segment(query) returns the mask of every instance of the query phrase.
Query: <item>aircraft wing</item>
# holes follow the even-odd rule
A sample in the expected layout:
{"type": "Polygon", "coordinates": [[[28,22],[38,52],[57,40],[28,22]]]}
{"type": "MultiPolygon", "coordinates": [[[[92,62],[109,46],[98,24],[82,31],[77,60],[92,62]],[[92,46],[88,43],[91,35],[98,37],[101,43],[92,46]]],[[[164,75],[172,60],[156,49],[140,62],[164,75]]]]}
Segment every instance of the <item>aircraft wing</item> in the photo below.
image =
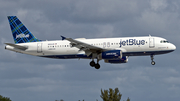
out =
{"type": "Polygon", "coordinates": [[[13,47],[21,50],[25,50],[29,48],[25,46],[22,46],[10,43],[5,43],[5,44],[13,47]]]}
{"type": "Polygon", "coordinates": [[[70,41],[71,46],[74,47],[81,49],[78,51],[85,51],[86,55],[88,56],[92,53],[100,53],[107,50],[108,49],[106,49],[99,47],[91,45],[87,43],[82,42],[77,40],[75,40],[71,38],[67,38],[63,36],[61,36],[62,38],[62,40],[66,40],[70,41]]]}

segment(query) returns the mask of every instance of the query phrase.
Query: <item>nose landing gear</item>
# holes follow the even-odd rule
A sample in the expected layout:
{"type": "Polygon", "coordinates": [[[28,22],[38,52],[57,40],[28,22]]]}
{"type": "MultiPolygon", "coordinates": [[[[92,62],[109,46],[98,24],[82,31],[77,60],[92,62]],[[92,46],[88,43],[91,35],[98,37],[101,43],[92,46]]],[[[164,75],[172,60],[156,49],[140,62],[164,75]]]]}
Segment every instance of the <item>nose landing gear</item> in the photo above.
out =
{"type": "Polygon", "coordinates": [[[155,65],[155,61],[153,61],[154,57],[154,55],[151,55],[151,60],[152,60],[151,64],[154,65],[155,65]]]}

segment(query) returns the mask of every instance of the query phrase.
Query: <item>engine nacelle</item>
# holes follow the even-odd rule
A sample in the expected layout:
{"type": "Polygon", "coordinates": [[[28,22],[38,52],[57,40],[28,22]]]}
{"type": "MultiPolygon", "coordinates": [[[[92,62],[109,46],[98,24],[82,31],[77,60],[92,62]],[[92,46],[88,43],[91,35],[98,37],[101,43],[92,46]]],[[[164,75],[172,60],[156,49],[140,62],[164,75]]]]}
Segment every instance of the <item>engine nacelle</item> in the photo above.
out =
{"type": "Polygon", "coordinates": [[[110,60],[105,59],[104,62],[107,63],[111,63],[115,64],[122,63],[127,63],[128,61],[128,56],[124,56],[120,59],[110,60]]]}
{"type": "Polygon", "coordinates": [[[111,51],[106,51],[101,53],[99,56],[100,59],[105,59],[109,60],[120,59],[122,58],[122,51],[120,50],[109,50],[111,51]]]}

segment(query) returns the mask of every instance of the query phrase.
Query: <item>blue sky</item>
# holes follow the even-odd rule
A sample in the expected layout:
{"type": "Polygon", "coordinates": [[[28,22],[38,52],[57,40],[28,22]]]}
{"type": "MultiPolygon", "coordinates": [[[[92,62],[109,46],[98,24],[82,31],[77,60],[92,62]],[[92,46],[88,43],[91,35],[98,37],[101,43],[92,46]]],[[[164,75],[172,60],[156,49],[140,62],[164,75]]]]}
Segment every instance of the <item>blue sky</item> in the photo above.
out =
{"type": "Polygon", "coordinates": [[[53,101],[63,99],[66,101],[76,101],[85,99],[85,101],[94,101],[97,99],[101,101],[100,94],[101,89],[115,88],[118,87],[123,96],[122,95],[122,100],[126,100],[129,96],[132,101],[149,101],[156,100],[165,101],[180,100],[180,66],[179,62],[180,58],[179,55],[180,21],[180,0],[99,0],[31,0],[0,0],[0,81],[0,95],[9,97],[14,101],[30,101],[34,100],[41,101],[53,101]],[[150,34],[153,36],[157,36],[165,38],[177,46],[177,50],[169,54],[159,55],[155,56],[156,65],[152,67],[151,63],[150,56],[134,57],[129,57],[128,63],[124,64],[107,64],[100,60],[101,68],[97,70],[89,66],[90,60],[84,60],[80,59],[60,60],[43,58],[12,52],[4,49],[6,42],[13,43],[13,39],[7,18],[10,15],[14,15],[18,17],[38,39],[47,40],[60,40],[62,35],[73,38],[98,38],[121,37],[146,36],[150,34]]]}

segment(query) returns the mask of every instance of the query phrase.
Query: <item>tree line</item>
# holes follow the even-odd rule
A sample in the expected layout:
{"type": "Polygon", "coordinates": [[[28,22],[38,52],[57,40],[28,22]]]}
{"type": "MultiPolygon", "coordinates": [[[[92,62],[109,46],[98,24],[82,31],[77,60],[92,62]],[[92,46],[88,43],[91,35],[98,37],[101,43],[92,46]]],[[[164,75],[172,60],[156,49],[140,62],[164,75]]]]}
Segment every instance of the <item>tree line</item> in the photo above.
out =
{"type": "MultiPolygon", "coordinates": [[[[101,88],[101,95],[100,96],[103,100],[104,101],[120,101],[122,96],[122,94],[120,93],[118,88],[115,88],[114,90],[111,88],[108,89],[110,90],[102,90],[101,88]]],[[[126,101],[130,101],[130,100],[129,96],[126,101]]],[[[63,101],[65,100],[61,100],[59,101],[63,101]]],[[[54,100],[57,101],[59,100],[54,100]]],[[[86,100],[81,100],[84,101],[86,100]]],[[[79,101],[81,101],[80,99],[79,101]]],[[[97,99],[96,101],[98,101],[97,99]]],[[[124,101],[124,100],[123,99],[123,101],[124,101]]]]}
{"type": "Polygon", "coordinates": [[[0,101],[11,101],[10,98],[6,97],[3,97],[1,94],[0,97],[0,101]]]}
{"type": "MultiPolygon", "coordinates": [[[[111,88],[108,89],[110,90],[102,90],[101,88],[101,95],[100,96],[103,100],[104,101],[120,101],[121,100],[122,94],[120,93],[118,88],[115,88],[114,90],[111,88]]],[[[0,101],[11,101],[10,98],[6,97],[4,97],[0,95],[0,101]]],[[[130,101],[130,100],[129,96],[126,101],[130,101]]],[[[60,100],[54,100],[57,101],[65,101],[62,99],[60,100]]],[[[81,100],[84,101],[86,100],[81,100]]],[[[97,99],[96,101],[98,101],[97,99]]]]}

